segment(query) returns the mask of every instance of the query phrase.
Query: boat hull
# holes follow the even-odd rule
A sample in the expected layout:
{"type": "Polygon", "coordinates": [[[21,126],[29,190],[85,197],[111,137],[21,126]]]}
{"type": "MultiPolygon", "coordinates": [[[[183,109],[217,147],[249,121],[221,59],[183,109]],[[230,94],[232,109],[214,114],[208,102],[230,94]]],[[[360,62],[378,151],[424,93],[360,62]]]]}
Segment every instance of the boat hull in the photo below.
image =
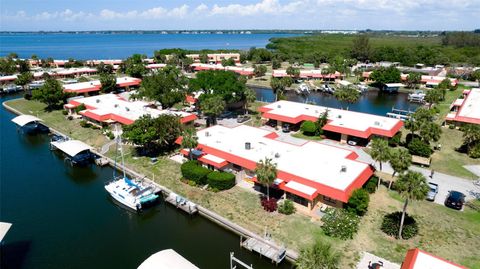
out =
{"type": "Polygon", "coordinates": [[[123,197],[119,194],[109,188],[108,189],[108,184],[105,188],[111,197],[123,205],[135,211],[137,211],[141,210],[141,205],[137,203],[134,203],[130,201],[128,201],[123,197]]]}

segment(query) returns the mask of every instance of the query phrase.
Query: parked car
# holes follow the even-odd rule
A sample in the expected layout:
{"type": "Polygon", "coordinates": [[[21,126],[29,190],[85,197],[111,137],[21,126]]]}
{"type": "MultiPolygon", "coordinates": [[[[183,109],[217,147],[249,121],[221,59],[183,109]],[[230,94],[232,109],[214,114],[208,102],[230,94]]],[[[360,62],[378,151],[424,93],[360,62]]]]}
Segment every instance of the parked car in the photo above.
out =
{"type": "Polygon", "coordinates": [[[430,182],[428,182],[429,190],[429,192],[427,194],[426,200],[430,201],[434,201],[439,189],[438,184],[430,182]]]}
{"type": "Polygon", "coordinates": [[[290,132],[290,125],[286,123],[284,125],[283,123],[282,130],[285,134],[286,133],[290,132]]]}
{"type": "Polygon", "coordinates": [[[461,210],[465,202],[465,194],[462,193],[457,191],[449,191],[449,193],[445,201],[445,206],[449,207],[454,209],[461,210]]]}
{"type": "Polygon", "coordinates": [[[218,118],[220,119],[224,119],[231,118],[234,116],[234,113],[230,111],[226,111],[224,112],[220,115],[219,116],[218,118]]]}
{"type": "Polygon", "coordinates": [[[271,126],[269,127],[274,127],[274,129],[277,125],[277,121],[275,120],[268,120],[266,123],[266,125],[271,126]]]}
{"type": "Polygon", "coordinates": [[[237,123],[242,123],[250,119],[250,116],[246,115],[241,115],[237,117],[237,123]]]}

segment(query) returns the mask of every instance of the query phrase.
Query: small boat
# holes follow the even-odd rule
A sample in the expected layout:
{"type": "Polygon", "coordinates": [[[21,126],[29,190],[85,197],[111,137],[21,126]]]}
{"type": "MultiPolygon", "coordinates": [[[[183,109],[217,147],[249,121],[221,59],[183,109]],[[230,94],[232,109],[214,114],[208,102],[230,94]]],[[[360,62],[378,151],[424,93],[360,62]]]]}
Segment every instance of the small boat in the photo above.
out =
{"type": "Polygon", "coordinates": [[[299,85],[299,87],[295,89],[296,93],[299,94],[308,95],[310,93],[310,89],[307,84],[303,83],[299,85]]]}
{"type": "Polygon", "coordinates": [[[422,90],[417,90],[408,95],[408,100],[411,102],[423,103],[425,102],[424,99],[426,95],[422,90]]]}
{"type": "MultiPolygon", "coordinates": [[[[155,193],[155,189],[152,185],[146,184],[141,180],[132,180],[127,177],[124,164],[123,150],[120,148],[123,170],[123,175],[119,177],[116,176],[116,156],[115,159],[115,163],[113,180],[105,184],[105,188],[112,198],[131,209],[139,211],[146,207],[148,204],[152,204],[156,202],[159,196],[155,193]]],[[[116,137],[117,153],[118,151],[118,144],[121,148],[121,137],[117,129],[117,139],[116,137]]]]}

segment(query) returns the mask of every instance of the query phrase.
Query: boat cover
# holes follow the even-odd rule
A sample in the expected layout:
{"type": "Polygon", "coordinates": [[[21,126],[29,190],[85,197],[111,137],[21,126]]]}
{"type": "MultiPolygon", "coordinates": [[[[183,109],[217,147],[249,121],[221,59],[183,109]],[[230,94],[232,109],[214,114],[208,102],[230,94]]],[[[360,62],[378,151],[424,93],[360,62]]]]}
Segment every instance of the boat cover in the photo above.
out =
{"type": "Polygon", "coordinates": [[[152,255],[143,262],[137,269],[200,269],[172,249],[167,249],[158,252],[152,255]]]}
{"type": "Polygon", "coordinates": [[[21,115],[12,119],[12,123],[13,122],[21,127],[25,126],[25,125],[30,123],[33,122],[37,122],[42,121],[42,120],[34,116],[28,115],[21,115]]]}
{"type": "Polygon", "coordinates": [[[12,224],[11,223],[1,222],[0,223],[0,242],[1,242],[6,234],[10,228],[12,224]]]}
{"type": "Polygon", "coordinates": [[[92,149],[91,148],[91,147],[84,143],[80,141],[76,140],[66,140],[68,141],[63,141],[51,142],[51,144],[71,157],[73,157],[83,151],[92,149]]]}

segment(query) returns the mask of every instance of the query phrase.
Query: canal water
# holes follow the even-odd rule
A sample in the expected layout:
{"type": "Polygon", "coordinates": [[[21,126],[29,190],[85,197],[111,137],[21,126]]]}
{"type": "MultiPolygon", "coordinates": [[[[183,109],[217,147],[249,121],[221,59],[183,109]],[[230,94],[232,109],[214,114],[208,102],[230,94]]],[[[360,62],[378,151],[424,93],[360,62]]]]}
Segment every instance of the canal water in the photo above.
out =
{"type": "MultiPolygon", "coordinates": [[[[113,169],[93,166],[85,168],[72,168],[63,162],[62,158],[50,151],[48,136],[27,136],[17,133],[14,125],[10,120],[15,116],[1,107],[0,112],[0,147],[0,221],[14,223],[1,245],[0,268],[10,269],[25,268],[135,268],[150,255],[163,249],[172,248],[202,269],[220,269],[229,268],[229,254],[232,250],[236,256],[248,264],[253,264],[255,269],[268,268],[291,268],[285,261],[281,266],[275,267],[268,261],[239,247],[239,237],[228,231],[199,216],[191,217],[163,203],[141,214],[130,212],[114,204],[103,189],[104,182],[112,177],[113,169]]],[[[13,97],[1,97],[1,102],[13,97]]]]}
{"type": "MultiPolygon", "coordinates": [[[[410,103],[408,100],[408,94],[400,92],[398,93],[391,93],[375,90],[371,90],[362,94],[358,102],[354,104],[348,104],[348,109],[354,111],[378,115],[385,116],[387,112],[391,112],[393,108],[414,111],[418,108],[419,104],[410,103]]],[[[347,108],[347,104],[343,104],[340,102],[331,94],[319,92],[312,92],[307,96],[299,95],[292,91],[287,91],[286,96],[287,100],[304,103],[308,102],[323,106],[334,108],[347,108]]],[[[256,91],[257,100],[267,102],[275,102],[275,96],[270,88],[250,87],[256,91]]]]}

